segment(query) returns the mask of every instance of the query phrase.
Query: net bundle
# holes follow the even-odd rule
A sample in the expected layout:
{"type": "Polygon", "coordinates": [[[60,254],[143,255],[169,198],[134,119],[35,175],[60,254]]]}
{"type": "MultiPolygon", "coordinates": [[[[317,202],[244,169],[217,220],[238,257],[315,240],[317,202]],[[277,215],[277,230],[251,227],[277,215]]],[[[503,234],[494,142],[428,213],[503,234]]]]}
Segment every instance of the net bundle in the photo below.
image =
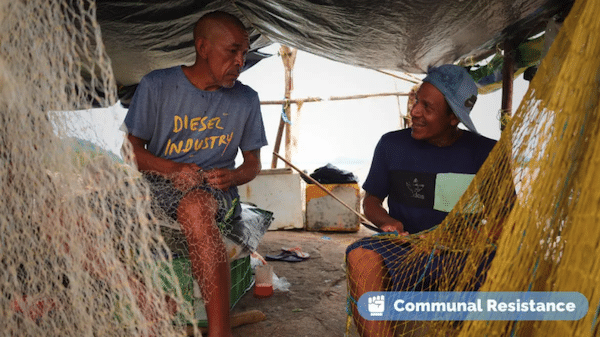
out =
{"type": "MultiPolygon", "coordinates": [[[[379,328],[370,328],[369,321],[353,320],[359,330],[374,336],[388,336],[378,331],[393,331],[400,336],[591,336],[600,334],[598,321],[600,270],[597,258],[600,254],[600,188],[597,172],[600,162],[600,38],[600,22],[597,18],[600,0],[578,0],[574,5],[561,30],[535,76],[519,108],[486,161],[463,196],[443,222],[428,232],[403,238],[393,235],[377,236],[371,239],[393,251],[398,262],[396,267],[403,281],[391,284],[387,270],[379,266],[372,270],[384,281],[383,289],[390,291],[508,291],[581,292],[589,301],[589,310],[581,320],[527,321],[384,321],[379,328]]],[[[348,273],[349,285],[366,282],[366,276],[348,273]]],[[[365,259],[361,264],[377,266],[377,262],[365,259]]],[[[350,290],[350,299],[359,300],[350,290]]]]}
{"type": "Polygon", "coordinates": [[[95,17],[95,2],[86,0],[56,1],[4,1],[0,2],[0,182],[3,199],[0,206],[0,312],[3,336],[163,336],[184,335],[186,331],[173,323],[175,312],[188,322],[195,321],[182,296],[171,264],[172,256],[160,233],[159,222],[151,209],[150,192],[135,169],[117,162],[113,158],[91,151],[76,150],[66,136],[75,129],[88,129],[93,126],[80,123],[67,112],[77,109],[88,109],[94,104],[109,106],[116,103],[116,88],[109,60],[103,49],[100,28],[95,17]]]}

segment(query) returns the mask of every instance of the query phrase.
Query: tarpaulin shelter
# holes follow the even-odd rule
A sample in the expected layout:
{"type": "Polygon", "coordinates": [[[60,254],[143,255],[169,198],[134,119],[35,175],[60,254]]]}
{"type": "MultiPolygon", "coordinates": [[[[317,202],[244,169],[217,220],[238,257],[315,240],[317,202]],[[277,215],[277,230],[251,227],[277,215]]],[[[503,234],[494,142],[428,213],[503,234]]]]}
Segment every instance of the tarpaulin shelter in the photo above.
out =
{"type": "Polygon", "coordinates": [[[154,69],[193,62],[192,26],[203,13],[215,10],[224,10],[237,15],[248,27],[251,44],[247,67],[267,57],[258,50],[275,42],[343,63],[375,69],[382,69],[424,74],[428,67],[446,63],[479,61],[492,55],[507,42],[517,45],[545,29],[545,24],[550,18],[565,16],[574,1],[544,0],[462,0],[428,1],[391,0],[383,1],[311,0],[172,0],[163,1],[97,0],[97,17],[101,26],[103,42],[111,59],[122,102],[126,103],[142,76],[154,69]]]}

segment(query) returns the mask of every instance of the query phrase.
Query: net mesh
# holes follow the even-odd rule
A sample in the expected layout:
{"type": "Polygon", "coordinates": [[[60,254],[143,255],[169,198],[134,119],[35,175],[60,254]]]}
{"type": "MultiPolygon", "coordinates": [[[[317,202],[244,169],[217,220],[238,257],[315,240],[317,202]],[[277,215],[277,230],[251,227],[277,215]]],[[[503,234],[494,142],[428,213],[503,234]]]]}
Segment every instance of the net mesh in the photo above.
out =
{"type": "Polygon", "coordinates": [[[589,300],[589,312],[579,321],[476,321],[384,322],[368,321],[353,312],[355,327],[366,335],[379,336],[403,335],[408,336],[580,336],[599,335],[598,317],[600,272],[596,257],[600,254],[600,229],[597,225],[600,219],[600,190],[596,173],[600,158],[600,72],[600,38],[600,22],[597,17],[600,6],[599,0],[580,0],[575,3],[560,32],[530,85],[529,90],[500,140],[462,198],[442,223],[428,232],[410,236],[405,239],[392,235],[374,237],[370,241],[379,243],[396,254],[398,272],[402,275],[401,282],[390,284],[387,269],[383,269],[379,260],[366,257],[357,263],[373,268],[360,272],[349,270],[349,297],[358,300],[356,289],[379,290],[496,291],[578,291],[589,300]],[[376,285],[368,279],[372,273],[382,282],[376,285]],[[410,243],[409,249],[397,249],[406,243],[410,243]],[[425,265],[432,270],[423,273],[425,265]]]}
{"type": "Polygon", "coordinates": [[[175,310],[189,323],[194,319],[183,298],[171,265],[172,255],[160,235],[159,222],[152,211],[148,186],[142,183],[138,172],[130,166],[117,163],[110,157],[91,151],[74,150],[72,142],[66,140],[69,131],[91,127],[77,122],[65,111],[90,108],[94,102],[107,107],[116,102],[115,85],[109,59],[104,51],[95,12],[95,2],[86,0],[56,1],[0,1],[0,168],[0,185],[4,196],[0,208],[0,314],[3,323],[2,336],[77,336],[182,335],[187,332],[173,323],[175,310]],[[165,292],[164,282],[175,285],[165,292]]]}

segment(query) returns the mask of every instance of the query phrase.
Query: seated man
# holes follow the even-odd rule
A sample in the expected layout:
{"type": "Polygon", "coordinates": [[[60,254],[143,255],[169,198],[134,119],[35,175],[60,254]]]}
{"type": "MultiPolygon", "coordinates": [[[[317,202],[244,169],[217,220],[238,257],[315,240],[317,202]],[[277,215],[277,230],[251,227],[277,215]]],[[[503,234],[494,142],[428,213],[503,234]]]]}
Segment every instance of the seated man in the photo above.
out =
{"type": "MultiPolygon", "coordinates": [[[[413,126],[409,129],[394,131],[383,135],[375,150],[371,167],[363,187],[366,192],[363,202],[365,216],[384,232],[396,232],[406,235],[428,230],[442,222],[486,159],[496,142],[478,134],[469,115],[477,97],[477,87],[465,68],[453,65],[444,65],[429,70],[416,95],[416,100],[410,112],[413,126]],[[388,213],[381,203],[388,197],[388,213]],[[458,129],[459,122],[463,123],[470,131],[458,129]]],[[[436,258],[429,260],[429,254],[423,254],[423,259],[412,258],[409,263],[398,257],[405,256],[411,249],[410,244],[382,239],[364,238],[352,244],[347,251],[347,263],[351,298],[357,301],[363,293],[371,291],[398,291],[431,290],[446,261],[436,258]]],[[[359,315],[355,304],[353,310],[355,322],[362,336],[394,336],[394,326],[388,322],[366,320],[359,315]]]]}
{"type": "Polygon", "coordinates": [[[249,47],[248,35],[244,26],[235,16],[222,12],[211,12],[200,18],[193,31],[196,60],[192,66],[179,66],[154,71],[144,77],[137,88],[125,120],[125,124],[138,168],[149,181],[157,203],[180,224],[188,245],[193,274],[200,284],[206,307],[210,336],[231,336],[229,307],[230,271],[224,244],[216,223],[228,219],[236,218],[241,213],[236,186],[244,184],[255,178],[261,168],[260,148],[267,144],[257,92],[237,81],[244,64],[249,47]],[[235,159],[239,148],[242,152],[244,162],[235,169],[235,159]]]}

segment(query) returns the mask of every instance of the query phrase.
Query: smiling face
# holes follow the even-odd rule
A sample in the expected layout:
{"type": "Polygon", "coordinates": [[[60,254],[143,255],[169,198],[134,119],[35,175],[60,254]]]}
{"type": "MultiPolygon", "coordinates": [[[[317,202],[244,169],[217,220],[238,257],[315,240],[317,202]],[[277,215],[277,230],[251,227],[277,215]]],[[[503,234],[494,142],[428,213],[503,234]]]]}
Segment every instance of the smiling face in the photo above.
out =
{"type": "Polygon", "coordinates": [[[412,120],[412,130],[411,134],[414,139],[426,141],[435,146],[445,146],[450,145],[456,140],[458,131],[457,127],[459,120],[450,109],[442,93],[434,86],[428,82],[424,82],[419,89],[416,95],[416,101],[410,112],[412,120]]]}
{"type": "Polygon", "coordinates": [[[234,22],[223,20],[210,20],[209,27],[200,37],[196,39],[196,47],[204,68],[205,82],[204,90],[216,90],[222,87],[231,88],[239,76],[244,65],[246,56],[249,49],[249,42],[248,35],[245,29],[234,22]]]}

